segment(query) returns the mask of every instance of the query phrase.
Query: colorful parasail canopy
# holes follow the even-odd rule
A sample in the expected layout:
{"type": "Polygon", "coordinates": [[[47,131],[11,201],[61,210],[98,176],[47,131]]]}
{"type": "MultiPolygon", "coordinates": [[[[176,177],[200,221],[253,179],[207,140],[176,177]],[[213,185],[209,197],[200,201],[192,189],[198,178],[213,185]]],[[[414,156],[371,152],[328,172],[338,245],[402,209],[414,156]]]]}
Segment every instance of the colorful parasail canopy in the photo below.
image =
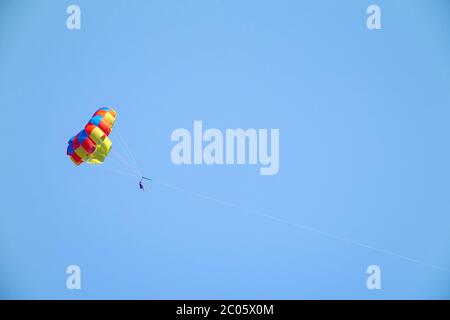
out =
{"type": "Polygon", "coordinates": [[[75,165],[79,165],[84,162],[92,164],[101,164],[108,155],[112,147],[112,142],[108,137],[112,130],[116,117],[116,112],[113,108],[103,107],[96,111],[84,129],[68,141],[67,154],[75,165]]]}

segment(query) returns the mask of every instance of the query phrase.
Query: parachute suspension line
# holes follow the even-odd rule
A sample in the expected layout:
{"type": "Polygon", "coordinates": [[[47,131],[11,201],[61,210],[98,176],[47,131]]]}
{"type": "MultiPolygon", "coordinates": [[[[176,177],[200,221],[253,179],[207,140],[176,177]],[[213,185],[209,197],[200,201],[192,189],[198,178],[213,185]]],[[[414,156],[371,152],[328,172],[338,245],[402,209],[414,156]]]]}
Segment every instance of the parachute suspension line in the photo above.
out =
{"type": "Polygon", "coordinates": [[[134,173],[135,173],[139,174],[139,170],[132,164],[132,162],[127,154],[125,150],[125,147],[119,138],[117,134],[117,128],[113,133],[115,136],[116,144],[116,148],[112,148],[112,150],[111,155],[112,155],[119,161],[123,164],[124,164],[134,173]]]}
{"type": "MultiPolygon", "coordinates": [[[[134,166],[129,158],[130,157],[127,157],[125,151],[124,153],[123,147],[121,148],[116,148],[113,154],[113,155],[116,159],[120,161],[128,167],[132,172],[138,174],[136,175],[140,175],[140,172],[136,166],[134,166]]],[[[120,142],[119,145],[120,147],[120,142]]]]}
{"type": "Polygon", "coordinates": [[[136,159],[131,151],[131,150],[126,142],[122,137],[117,129],[116,128],[115,133],[116,133],[120,143],[122,144],[126,152],[128,152],[129,155],[132,160],[137,171],[142,177],[143,175],[136,160],[136,159]]]}
{"type": "Polygon", "coordinates": [[[111,151],[111,155],[112,155],[114,160],[118,160],[119,161],[127,167],[134,173],[140,174],[139,173],[139,171],[129,163],[129,161],[121,154],[117,148],[113,148],[111,151]]]}
{"type": "Polygon", "coordinates": [[[111,163],[116,165],[116,167],[122,170],[124,170],[124,169],[128,172],[132,173],[134,176],[136,173],[132,168],[122,161],[117,158],[115,154],[111,154],[108,158],[106,163],[105,164],[110,162],[111,163]]]}
{"type": "Polygon", "coordinates": [[[162,182],[156,181],[154,183],[169,189],[184,193],[206,200],[218,203],[222,205],[243,211],[284,224],[313,233],[317,234],[325,238],[345,243],[347,243],[386,255],[394,257],[413,263],[437,270],[448,273],[450,273],[450,268],[444,267],[413,258],[391,251],[372,246],[358,241],[351,240],[351,239],[336,235],[297,223],[281,218],[256,210],[248,208],[226,201],[225,201],[173,185],[162,182]]]}
{"type": "Polygon", "coordinates": [[[114,169],[107,167],[103,166],[99,166],[100,169],[120,174],[125,175],[132,177],[140,177],[137,174],[123,171],[114,169]]]}

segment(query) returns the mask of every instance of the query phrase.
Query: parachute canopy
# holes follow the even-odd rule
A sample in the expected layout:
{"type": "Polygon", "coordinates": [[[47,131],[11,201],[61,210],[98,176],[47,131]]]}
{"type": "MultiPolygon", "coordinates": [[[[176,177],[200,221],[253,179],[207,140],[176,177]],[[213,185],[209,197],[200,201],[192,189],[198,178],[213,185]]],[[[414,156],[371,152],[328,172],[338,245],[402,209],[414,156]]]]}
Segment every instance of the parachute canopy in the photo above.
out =
{"type": "Polygon", "coordinates": [[[73,137],[68,141],[67,154],[75,165],[79,165],[84,162],[92,164],[101,164],[108,155],[112,147],[112,142],[108,137],[111,132],[115,122],[116,116],[116,112],[113,108],[103,107],[96,111],[90,120],[86,125],[83,130],[73,137]]]}

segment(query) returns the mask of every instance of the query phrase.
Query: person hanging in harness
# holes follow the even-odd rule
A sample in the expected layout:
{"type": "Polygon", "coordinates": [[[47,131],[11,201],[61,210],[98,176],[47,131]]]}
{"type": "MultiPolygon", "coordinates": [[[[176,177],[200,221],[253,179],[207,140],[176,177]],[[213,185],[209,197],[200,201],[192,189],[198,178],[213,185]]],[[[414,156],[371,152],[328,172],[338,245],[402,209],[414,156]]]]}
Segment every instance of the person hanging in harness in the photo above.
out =
{"type": "Polygon", "coordinates": [[[139,186],[140,190],[145,191],[145,186],[144,188],[143,180],[152,181],[152,179],[145,177],[141,177],[141,180],[139,182],[139,186]]]}

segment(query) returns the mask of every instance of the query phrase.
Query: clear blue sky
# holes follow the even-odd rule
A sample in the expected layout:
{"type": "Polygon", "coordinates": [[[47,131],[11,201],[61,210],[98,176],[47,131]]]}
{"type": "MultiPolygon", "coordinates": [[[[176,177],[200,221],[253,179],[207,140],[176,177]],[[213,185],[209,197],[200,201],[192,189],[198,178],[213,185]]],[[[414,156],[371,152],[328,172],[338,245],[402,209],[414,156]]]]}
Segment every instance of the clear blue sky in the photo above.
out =
{"type": "Polygon", "coordinates": [[[200,1],[1,1],[0,6],[0,103],[2,118],[0,237],[0,298],[186,298],[282,298],[291,299],[314,298],[450,298],[450,273],[297,228],[156,184],[148,184],[149,192],[138,192],[136,179],[90,166],[74,167],[65,154],[67,140],[80,130],[98,106],[114,106],[118,112],[116,127],[128,143],[145,174],[163,182],[269,214],[279,218],[445,268],[450,268],[450,58],[450,9],[447,1],[244,1],[230,0],[200,1]],[[170,158],[172,130],[183,127],[192,128],[193,120],[202,120],[207,128],[280,128],[280,172],[274,176],[260,176],[256,166],[174,166],[170,158]],[[382,31],[369,31],[366,27],[366,7],[374,2],[382,8],[382,31]],[[82,29],[76,32],[66,29],[66,7],[75,2],[82,10],[82,29]],[[66,290],[66,266],[75,264],[82,268],[82,291],[66,290]],[[366,268],[373,263],[382,269],[382,291],[369,291],[366,287],[366,268]]]}

